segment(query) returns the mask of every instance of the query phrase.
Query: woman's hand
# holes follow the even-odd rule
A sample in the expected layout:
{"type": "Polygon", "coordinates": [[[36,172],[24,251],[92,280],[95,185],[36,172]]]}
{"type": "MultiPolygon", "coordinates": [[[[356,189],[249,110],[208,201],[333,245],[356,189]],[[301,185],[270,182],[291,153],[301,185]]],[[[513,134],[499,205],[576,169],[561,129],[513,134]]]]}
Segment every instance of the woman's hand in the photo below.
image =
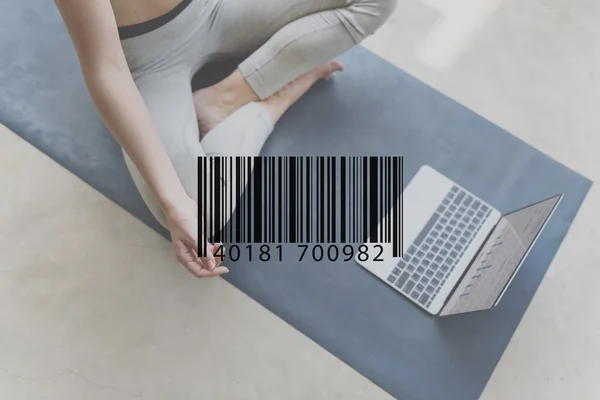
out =
{"type": "MultiPolygon", "coordinates": [[[[175,255],[177,261],[187,268],[191,273],[200,278],[214,277],[219,276],[230,271],[225,267],[220,265],[222,261],[222,257],[215,257],[214,254],[222,244],[220,243],[213,244],[207,243],[207,252],[206,257],[199,257],[198,221],[197,208],[196,202],[189,197],[178,206],[173,208],[165,213],[167,218],[175,255]]],[[[223,248],[219,253],[224,254],[223,248]]]]}

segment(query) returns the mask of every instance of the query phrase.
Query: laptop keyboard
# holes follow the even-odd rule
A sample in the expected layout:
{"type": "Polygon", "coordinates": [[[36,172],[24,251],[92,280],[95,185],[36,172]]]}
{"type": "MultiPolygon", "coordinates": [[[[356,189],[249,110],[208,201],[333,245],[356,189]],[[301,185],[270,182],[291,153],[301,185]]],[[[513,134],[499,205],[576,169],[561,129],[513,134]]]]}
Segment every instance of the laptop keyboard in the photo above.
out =
{"type": "Polygon", "coordinates": [[[395,286],[403,293],[425,307],[429,307],[488,216],[491,212],[491,208],[457,186],[453,186],[418,236],[388,277],[388,281],[395,286]]]}

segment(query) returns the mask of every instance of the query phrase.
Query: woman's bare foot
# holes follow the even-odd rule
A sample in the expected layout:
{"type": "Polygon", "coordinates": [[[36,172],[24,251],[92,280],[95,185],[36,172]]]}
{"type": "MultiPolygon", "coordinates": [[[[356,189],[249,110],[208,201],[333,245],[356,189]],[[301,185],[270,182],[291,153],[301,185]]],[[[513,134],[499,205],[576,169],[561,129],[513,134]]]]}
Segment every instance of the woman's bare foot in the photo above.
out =
{"type": "MultiPolygon", "coordinates": [[[[200,130],[202,137],[219,124],[227,117],[247,103],[259,100],[238,69],[232,75],[220,83],[193,93],[195,108],[200,130]]],[[[269,112],[275,123],[292,104],[294,104],[318,79],[331,79],[336,72],[344,69],[343,64],[337,61],[332,61],[305,74],[289,84],[267,99],[262,102],[269,112]]]]}
{"type": "Polygon", "coordinates": [[[239,70],[237,70],[225,79],[217,84],[207,88],[199,90],[193,93],[194,104],[201,135],[203,136],[219,124],[226,118],[244,105],[250,102],[260,100],[258,98],[239,70]]]}

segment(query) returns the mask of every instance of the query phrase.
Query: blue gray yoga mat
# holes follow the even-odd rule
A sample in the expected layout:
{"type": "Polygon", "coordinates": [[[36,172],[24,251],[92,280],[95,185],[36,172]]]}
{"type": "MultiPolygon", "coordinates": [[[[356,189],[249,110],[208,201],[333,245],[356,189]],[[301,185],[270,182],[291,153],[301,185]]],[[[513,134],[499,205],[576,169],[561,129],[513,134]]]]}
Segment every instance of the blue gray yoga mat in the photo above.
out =
{"type": "MultiPolygon", "coordinates": [[[[403,400],[470,399],[478,398],[508,343],[584,199],[591,182],[364,49],[357,48],[342,56],[349,68],[332,83],[320,83],[284,117],[264,150],[264,155],[405,155],[405,183],[426,162],[505,212],[561,192],[566,196],[498,308],[492,311],[438,319],[426,315],[353,262],[327,264],[299,263],[291,257],[283,264],[236,263],[226,279],[391,394],[403,400]]],[[[119,149],[101,122],[86,91],[72,45],[52,3],[41,0],[0,0],[0,121],[160,233],[166,234],[147,210],[128,175],[119,149]]]]}

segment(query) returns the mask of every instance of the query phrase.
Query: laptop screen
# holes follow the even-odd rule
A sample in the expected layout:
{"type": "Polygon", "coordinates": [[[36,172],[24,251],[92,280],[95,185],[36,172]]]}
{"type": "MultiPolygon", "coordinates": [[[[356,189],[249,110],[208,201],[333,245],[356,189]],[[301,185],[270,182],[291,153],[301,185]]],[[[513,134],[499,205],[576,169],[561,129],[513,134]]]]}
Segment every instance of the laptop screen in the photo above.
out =
{"type": "Polygon", "coordinates": [[[524,259],[556,207],[562,196],[559,195],[505,215],[496,226],[452,294],[440,315],[448,315],[489,309],[495,306],[518,270],[524,259]]]}

